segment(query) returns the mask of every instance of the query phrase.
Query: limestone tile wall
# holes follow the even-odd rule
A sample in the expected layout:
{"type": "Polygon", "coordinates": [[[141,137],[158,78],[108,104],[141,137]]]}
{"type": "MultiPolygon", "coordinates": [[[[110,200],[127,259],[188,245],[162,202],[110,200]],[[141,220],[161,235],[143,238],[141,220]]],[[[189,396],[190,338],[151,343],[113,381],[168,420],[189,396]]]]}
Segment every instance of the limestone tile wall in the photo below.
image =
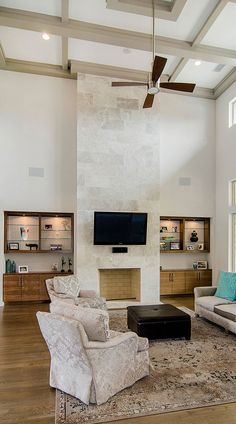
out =
{"type": "Polygon", "coordinates": [[[111,88],[111,78],[79,74],[78,78],[77,121],[77,260],[78,266],[77,270],[84,288],[92,288],[99,292],[99,269],[124,268],[141,268],[141,301],[152,301],[159,299],[159,184],[160,180],[159,171],[159,131],[158,114],[156,108],[143,110],[142,105],[145,95],[145,88],[134,87],[126,88],[111,88]],[[128,254],[112,254],[110,246],[93,246],[93,223],[94,211],[119,211],[148,212],[147,246],[129,246],[128,254]]]}

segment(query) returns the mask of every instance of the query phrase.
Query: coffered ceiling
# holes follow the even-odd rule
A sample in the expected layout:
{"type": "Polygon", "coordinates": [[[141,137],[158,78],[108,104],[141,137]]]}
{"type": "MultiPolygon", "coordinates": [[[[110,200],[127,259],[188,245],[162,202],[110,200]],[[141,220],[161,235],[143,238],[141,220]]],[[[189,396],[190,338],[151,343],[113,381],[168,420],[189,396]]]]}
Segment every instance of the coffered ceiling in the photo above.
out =
{"type": "MultiPolygon", "coordinates": [[[[77,72],[84,72],[146,82],[152,65],[152,0],[0,0],[0,69],[70,78],[76,78],[77,72]],[[50,38],[47,42],[42,37],[43,32],[49,33],[50,38]]],[[[180,82],[193,82],[198,85],[193,95],[210,98],[216,98],[236,80],[236,0],[155,0],[156,46],[156,53],[169,59],[164,70],[163,79],[180,82]],[[196,60],[202,62],[196,67],[196,60]]]]}

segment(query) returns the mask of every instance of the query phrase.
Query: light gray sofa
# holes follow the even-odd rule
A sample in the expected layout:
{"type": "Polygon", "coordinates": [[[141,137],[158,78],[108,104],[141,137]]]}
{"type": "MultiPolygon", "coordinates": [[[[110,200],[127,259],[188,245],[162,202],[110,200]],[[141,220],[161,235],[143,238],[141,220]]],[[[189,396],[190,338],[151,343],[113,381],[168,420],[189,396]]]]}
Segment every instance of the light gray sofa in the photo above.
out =
{"type": "Polygon", "coordinates": [[[210,287],[197,287],[194,289],[195,303],[195,311],[198,316],[203,317],[223,327],[225,330],[230,331],[236,334],[236,301],[232,302],[219,297],[214,296],[217,288],[218,287],[212,286],[210,287]]]}

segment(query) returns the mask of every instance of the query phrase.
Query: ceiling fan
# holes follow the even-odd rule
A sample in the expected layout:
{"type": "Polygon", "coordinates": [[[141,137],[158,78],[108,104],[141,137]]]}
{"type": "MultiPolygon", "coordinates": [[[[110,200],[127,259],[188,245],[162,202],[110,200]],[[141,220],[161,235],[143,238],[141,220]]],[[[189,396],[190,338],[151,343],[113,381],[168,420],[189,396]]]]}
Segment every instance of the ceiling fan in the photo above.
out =
{"type": "Polygon", "coordinates": [[[152,1],[153,8],[153,31],[152,35],[153,51],[153,64],[151,78],[149,77],[147,83],[139,82],[112,82],[112,87],[131,86],[147,86],[147,94],[142,108],[151,108],[153,104],[154,97],[160,90],[161,87],[166,89],[187,92],[193,92],[194,88],[195,88],[195,84],[189,83],[165,82],[161,82],[160,78],[165,66],[167,59],[163,57],[159,56],[155,56],[155,9],[154,0],[152,1]]]}

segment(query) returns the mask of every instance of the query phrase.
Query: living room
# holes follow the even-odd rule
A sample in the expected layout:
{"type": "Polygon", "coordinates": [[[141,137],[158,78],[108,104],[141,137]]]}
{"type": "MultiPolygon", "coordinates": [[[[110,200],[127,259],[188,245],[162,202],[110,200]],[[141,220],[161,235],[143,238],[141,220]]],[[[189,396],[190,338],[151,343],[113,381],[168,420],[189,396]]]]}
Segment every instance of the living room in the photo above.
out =
{"type": "MultiPolygon", "coordinates": [[[[182,74],[179,68],[177,81],[198,83],[192,95],[162,89],[156,96],[152,108],[142,109],[147,87],[111,87],[112,81],[145,81],[152,66],[152,48],[151,41],[147,51],[125,33],[127,39],[114,41],[114,33],[91,41],[92,34],[73,37],[67,53],[67,69],[62,69],[56,56],[62,47],[57,40],[63,38],[51,29],[51,46],[42,51],[47,41],[35,39],[42,34],[29,13],[43,13],[60,17],[60,2],[50,2],[50,6],[35,6],[10,0],[1,2],[0,17],[0,40],[4,54],[1,59],[0,82],[1,100],[0,127],[2,150],[0,214],[1,228],[0,260],[1,280],[1,317],[10,323],[17,314],[18,323],[14,331],[20,332],[16,342],[28,344],[31,337],[36,341],[43,358],[39,363],[44,369],[43,389],[41,393],[45,402],[48,395],[51,403],[55,396],[46,386],[49,369],[49,359],[47,349],[36,330],[35,311],[48,309],[48,304],[4,305],[2,286],[6,259],[14,259],[17,267],[27,265],[29,272],[50,272],[55,261],[61,267],[61,253],[19,254],[4,254],[4,211],[74,213],[74,238],[73,271],[80,276],[81,289],[100,291],[99,270],[136,268],[141,270],[141,302],[154,304],[160,301],[160,269],[191,269],[197,260],[206,261],[208,269],[212,269],[212,285],[216,284],[219,271],[235,271],[233,228],[235,207],[228,198],[232,183],[236,179],[234,159],[236,125],[229,126],[229,104],[235,97],[236,90],[233,18],[236,12],[235,1],[182,2],[176,21],[160,18],[156,19],[156,54],[167,57],[168,61],[162,76],[174,74],[180,60],[185,60],[185,70],[182,74]],[[128,245],[128,253],[113,255],[111,246],[99,246],[93,244],[93,211],[128,211],[148,213],[147,245],[128,245]],[[188,253],[159,253],[160,220],[162,216],[179,217],[210,217],[210,251],[188,253]],[[191,47],[180,50],[174,44],[164,52],[160,37],[170,37],[191,43],[202,28],[206,39],[199,49],[200,39],[193,46],[198,52],[191,52],[191,47]],[[34,326],[24,335],[24,327],[31,318],[34,326]],[[18,21],[7,8],[19,8],[18,21]],[[24,10],[28,11],[31,22],[22,23],[24,10]],[[217,64],[225,64],[223,71],[212,73],[217,64]],[[224,38],[221,30],[223,22],[230,36],[224,38]],[[194,63],[198,53],[202,62],[198,67],[194,63]],[[213,51],[205,50],[210,44],[213,51]]],[[[115,9],[130,3],[129,8],[138,7],[135,1],[100,1],[93,7],[91,1],[78,7],[74,1],[70,0],[70,17],[94,24],[135,31],[139,42],[143,33],[152,37],[152,15],[115,9]]],[[[53,422],[51,416],[40,418],[32,412],[32,422],[53,422]]],[[[181,296],[179,305],[192,307],[193,298],[181,296]]],[[[20,382],[11,373],[8,391],[20,382]]],[[[160,413],[155,422],[171,422],[160,413]]],[[[221,416],[220,407],[214,411],[215,421],[221,416]]],[[[168,13],[158,4],[156,13],[168,13]]],[[[64,18],[66,22],[65,2],[62,1],[64,18]]],[[[36,361],[36,353],[32,348],[32,355],[36,361]]],[[[145,423],[155,418],[146,417],[145,423]]],[[[31,361],[28,356],[26,370],[31,361]]],[[[40,376],[40,366],[35,376],[40,376]]],[[[15,405],[19,401],[14,394],[15,405]]],[[[186,420],[183,414],[179,422],[186,420]]]]}

